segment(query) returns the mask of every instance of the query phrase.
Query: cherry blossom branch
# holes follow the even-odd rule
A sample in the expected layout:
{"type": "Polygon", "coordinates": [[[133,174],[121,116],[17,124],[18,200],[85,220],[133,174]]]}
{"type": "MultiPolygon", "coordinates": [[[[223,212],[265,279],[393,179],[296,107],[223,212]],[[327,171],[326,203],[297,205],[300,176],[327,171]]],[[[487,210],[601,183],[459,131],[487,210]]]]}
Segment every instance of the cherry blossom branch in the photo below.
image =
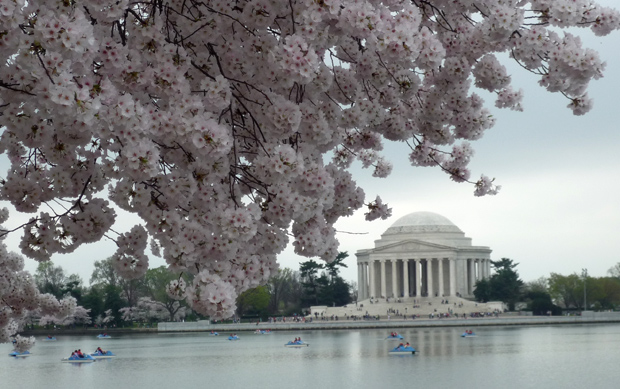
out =
{"type": "MultiPolygon", "coordinates": [[[[89,176],[84,185],[82,191],[76,200],[70,208],[64,213],[55,215],[54,218],[57,219],[67,215],[73,210],[78,207],[82,208],[81,207],[81,200],[85,194],[89,184],[92,177],[93,176],[89,176]]],[[[0,229],[0,237],[6,236],[8,234],[24,228],[27,226],[40,222],[41,218],[32,218],[31,220],[15,228],[11,229],[0,229]]]]}

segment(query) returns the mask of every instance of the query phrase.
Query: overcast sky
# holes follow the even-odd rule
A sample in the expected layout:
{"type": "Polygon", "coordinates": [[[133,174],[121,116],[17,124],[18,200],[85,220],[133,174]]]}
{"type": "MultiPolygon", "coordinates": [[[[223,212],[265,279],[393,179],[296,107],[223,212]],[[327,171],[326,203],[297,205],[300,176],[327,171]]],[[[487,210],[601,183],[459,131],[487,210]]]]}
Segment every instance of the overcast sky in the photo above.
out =
{"type": "MultiPolygon", "coordinates": [[[[607,63],[606,76],[590,85],[589,93],[594,102],[594,109],[585,116],[577,117],[566,107],[568,101],[560,95],[548,93],[537,85],[537,78],[512,65],[513,87],[525,89],[524,113],[494,109],[492,100],[486,100],[497,120],[496,125],[480,140],[472,143],[477,152],[471,164],[472,178],[477,178],[482,173],[494,178],[503,188],[497,196],[474,197],[472,185],[453,183],[447,175],[434,168],[414,168],[409,165],[405,145],[387,145],[385,154],[394,164],[393,174],[387,179],[372,178],[370,171],[356,170],[358,181],[365,190],[368,201],[378,194],[392,207],[393,217],[385,221],[364,222],[363,211],[338,223],[340,250],[349,252],[342,275],[348,280],[357,281],[356,251],[374,247],[374,241],[400,217],[412,212],[423,211],[435,212],[448,218],[473,240],[473,245],[491,247],[491,259],[510,258],[519,264],[517,270],[524,281],[530,281],[554,272],[563,274],[580,273],[585,267],[591,276],[604,276],[609,268],[620,261],[620,132],[618,128],[620,105],[620,33],[601,38],[595,37],[586,30],[578,30],[588,46],[597,50],[607,63]]],[[[88,285],[95,260],[105,259],[114,253],[116,247],[110,240],[85,246],[70,255],[53,257],[54,263],[63,267],[67,273],[78,273],[88,285]]],[[[304,258],[299,258],[290,247],[280,257],[280,265],[297,270],[304,258]]],[[[15,233],[6,240],[10,249],[17,251],[19,237],[15,233]]],[[[27,270],[34,272],[37,262],[27,259],[27,270]]],[[[163,259],[152,258],[152,266],[164,265],[163,259]]],[[[613,5],[614,0],[603,0],[601,4],[613,5]]],[[[5,227],[14,227],[16,223],[12,221],[5,227]]]]}

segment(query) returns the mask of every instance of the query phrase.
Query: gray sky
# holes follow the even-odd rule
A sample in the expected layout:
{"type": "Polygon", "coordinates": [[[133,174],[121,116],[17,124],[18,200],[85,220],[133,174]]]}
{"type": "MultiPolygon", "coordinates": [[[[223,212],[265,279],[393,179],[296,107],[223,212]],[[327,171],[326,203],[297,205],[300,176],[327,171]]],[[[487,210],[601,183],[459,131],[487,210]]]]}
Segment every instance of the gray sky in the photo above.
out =
{"type": "MultiPolygon", "coordinates": [[[[495,127],[480,140],[472,143],[477,152],[471,164],[472,178],[477,178],[482,173],[494,178],[503,188],[497,196],[474,197],[472,185],[453,183],[446,174],[432,168],[414,168],[409,165],[407,148],[399,144],[386,145],[385,155],[395,164],[392,175],[385,179],[372,178],[370,171],[356,170],[358,181],[365,190],[368,201],[378,194],[393,208],[393,217],[386,221],[364,222],[363,211],[338,223],[340,250],[350,253],[342,274],[347,280],[357,280],[355,251],[372,248],[376,239],[400,217],[415,211],[431,211],[447,217],[471,238],[474,245],[490,246],[493,260],[508,257],[519,263],[517,270],[524,281],[530,281],[554,272],[566,275],[587,268],[590,276],[604,276],[609,268],[620,261],[620,179],[620,139],[618,107],[620,80],[620,33],[601,38],[595,37],[586,30],[578,30],[586,45],[598,51],[607,64],[604,78],[590,85],[589,94],[594,101],[594,109],[585,116],[577,117],[566,107],[568,101],[560,95],[548,93],[537,85],[537,79],[515,66],[510,66],[514,89],[525,89],[524,113],[494,109],[492,99],[485,99],[497,120],[495,127]]],[[[54,256],[54,263],[63,267],[67,273],[78,273],[87,284],[93,269],[93,262],[111,256],[115,250],[114,242],[104,241],[85,246],[70,255],[54,256]]],[[[290,247],[280,257],[280,265],[298,270],[300,262],[307,259],[296,256],[290,247]]],[[[7,240],[8,247],[16,252],[20,236],[14,233],[7,240]]],[[[27,258],[27,270],[35,271],[37,263],[27,258]]],[[[131,225],[123,225],[124,218],[120,218],[118,230],[127,230],[131,225]]],[[[150,264],[157,266],[164,264],[163,260],[154,257],[150,264]]],[[[611,5],[615,0],[603,0],[600,4],[611,5]]],[[[18,223],[11,221],[5,227],[13,227],[18,223]]]]}

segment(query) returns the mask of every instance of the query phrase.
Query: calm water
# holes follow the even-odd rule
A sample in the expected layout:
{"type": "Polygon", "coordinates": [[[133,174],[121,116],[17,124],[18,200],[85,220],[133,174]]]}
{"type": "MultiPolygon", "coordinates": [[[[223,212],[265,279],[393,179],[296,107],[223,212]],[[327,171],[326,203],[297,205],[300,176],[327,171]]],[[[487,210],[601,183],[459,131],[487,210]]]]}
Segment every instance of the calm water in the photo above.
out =
{"type": "Polygon", "coordinates": [[[0,388],[130,388],[169,389],[217,387],[222,388],[362,388],[421,387],[446,388],[620,388],[620,325],[593,325],[587,326],[508,327],[477,328],[477,338],[460,338],[463,328],[408,329],[399,332],[421,353],[414,356],[391,356],[386,352],[398,342],[383,340],[389,331],[377,330],[274,332],[268,335],[240,332],[240,341],[228,341],[226,336],[212,337],[205,333],[189,334],[118,335],[109,340],[99,340],[92,336],[60,336],[57,342],[37,342],[30,357],[22,359],[7,357],[12,347],[6,344],[0,346],[0,388]],[[117,354],[118,358],[77,365],[59,362],[77,348],[91,352],[98,346],[117,354]],[[283,348],[284,343],[299,335],[311,346],[303,349],[283,348]]]}

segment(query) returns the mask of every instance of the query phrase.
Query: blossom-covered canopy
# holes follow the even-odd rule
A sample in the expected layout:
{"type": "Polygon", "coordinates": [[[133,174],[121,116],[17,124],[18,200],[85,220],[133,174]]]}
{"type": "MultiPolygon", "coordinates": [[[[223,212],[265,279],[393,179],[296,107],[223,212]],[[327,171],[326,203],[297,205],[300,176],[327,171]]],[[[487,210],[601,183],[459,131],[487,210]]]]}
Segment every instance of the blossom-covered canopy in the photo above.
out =
{"type": "MultiPolygon", "coordinates": [[[[0,151],[8,156],[11,165],[0,183],[0,200],[9,201],[17,211],[34,214],[26,225],[13,225],[3,214],[4,235],[21,228],[24,232],[20,246],[23,254],[41,261],[106,237],[116,240],[115,267],[125,277],[139,277],[148,269],[147,244],[164,257],[172,270],[195,275],[188,286],[182,278],[168,286],[171,295],[186,299],[194,310],[220,318],[233,314],[236,294],[265,282],[277,268],[276,257],[291,241],[299,255],[334,260],[338,251],[334,222],[366,206],[368,220],[387,217],[391,211],[379,198],[368,202],[348,170],[355,159],[383,178],[392,168],[381,152],[385,141],[407,142],[411,146],[410,161],[413,166],[437,166],[458,182],[474,182],[475,195],[494,194],[498,189],[486,175],[472,180],[467,165],[474,151],[469,142],[478,139],[495,123],[476,88],[495,94],[497,107],[520,110],[522,92],[512,89],[510,77],[496,54],[507,53],[523,68],[540,75],[540,84],[549,91],[564,94],[573,113],[584,114],[592,104],[585,91],[590,80],[601,77],[604,66],[596,52],[582,47],[579,38],[560,29],[578,25],[603,36],[619,26],[619,13],[588,0],[140,0],[0,0],[0,74],[0,151]],[[141,223],[121,231],[112,231],[117,207],[139,216],[141,223]]],[[[19,310],[18,302],[9,308],[0,306],[0,327],[7,309],[19,310]]],[[[16,292],[0,282],[2,296],[16,292]]]]}

